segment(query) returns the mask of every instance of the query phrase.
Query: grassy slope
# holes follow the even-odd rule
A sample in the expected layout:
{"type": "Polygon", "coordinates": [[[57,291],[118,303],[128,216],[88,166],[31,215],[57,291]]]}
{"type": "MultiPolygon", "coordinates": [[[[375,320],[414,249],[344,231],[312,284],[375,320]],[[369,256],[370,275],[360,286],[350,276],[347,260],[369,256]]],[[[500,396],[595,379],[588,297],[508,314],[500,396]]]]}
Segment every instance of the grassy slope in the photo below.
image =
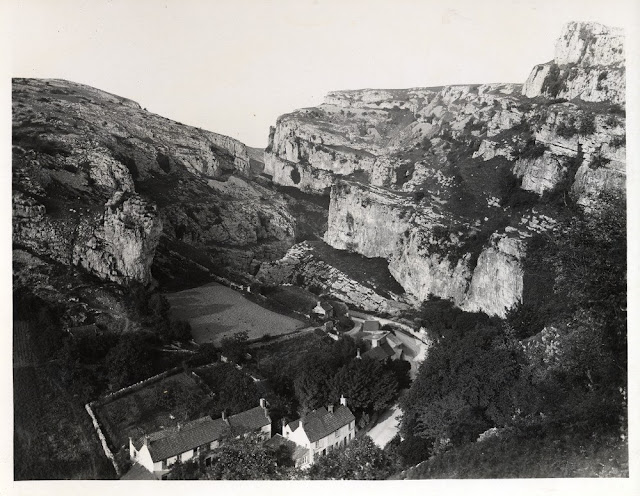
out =
{"type": "Polygon", "coordinates": [[[482,442],[471,443],[446,452],[416,466],[394,477],[400,479],[456,478],[544,478],[567,477],[629,477],[628,446],[626,441],[622,442],[617,434],[591,432],[549,431],[551,432],[530,432],[525,435],[488,439],[482,442]]]}
{"type": "Polygon", "coordinates": [[[55,365],[35,367],[26,367],[14,369],[14,474],[16,480],[67,479],[111,479],[116,477],[112,466],[104,454],[87,412],[65,389],[59,376],[60,372],[55,365]]]}

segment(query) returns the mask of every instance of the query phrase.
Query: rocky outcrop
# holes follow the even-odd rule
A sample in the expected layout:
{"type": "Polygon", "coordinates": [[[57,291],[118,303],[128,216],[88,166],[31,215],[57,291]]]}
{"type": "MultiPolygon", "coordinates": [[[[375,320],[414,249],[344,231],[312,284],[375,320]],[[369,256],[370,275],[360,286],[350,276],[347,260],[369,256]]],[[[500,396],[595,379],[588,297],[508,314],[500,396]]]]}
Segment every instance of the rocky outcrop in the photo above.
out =
{"type": "Polygon", "coordinates": [[[162,224],[158,216],[156,206],[144,200],[138,195],[127,196],[122,192],[118,192],[106,203],[104,213],[100,222],[96,226],[92,225],[83,226],[73,248],[72,263],[81,267],[103,279],[123,284],[136,281],[146,285],[151,281],[151,266],[162,229],[162,224]]]}
{"type": "Polygon", "coordinates": [[[481,312],[502,317],[506,316],[506,312],[522,300],[524,271],[520,262],[525,253],[525,246],[517,230],[515,234],[494,234],[491,238],[489,244],[482,252],[478,258],[477,264],[473,272],[465,300],[460,306],[467,311],[481,312]]]}
{"type": "Polygon", "coordinates": [[[21,221],[15,222],[14,243],[68,265],[75,264],[98,276],[117,282],[132,280],[149,281],[151,259],[154,274],[161,282],[175,284],[184,279],[206,280],[211,270],[254,272],[261,261],[280,258],[294,242],[297,224],[281,194],[252,181],[246,145],[228,137],[181,124],[147,112],[133,102],[90,87],[61,80],[14,79],[13,84],[13,144],[14,214],[21,221]],[[105,213],[105,204],[118,192],[125,194],[122,207],[105,213]],[[158,207],[152,223],[143,212],[154,204],[158,207]],[[157,226],[162,226],[161,240],[157,239],[157,226]]]}
{"type": "Polygon", "coordinates": [[[591,102],[607,101],[623,105],[625,101],[625,71],[624,34],[621,29],[611,28],[595,23],[584,23],[570,22],[565,26],[561,35],[556,44],[554,58],[552,62],[535,66],[522,89],[523,95],[533,98],[540,95],[553,98],[578,99],[591,102]]]}
{"type": "Polygon", "coordinates": [[[312,248],[306,241],[290,248],[282,259],[261,265],[256,277],[261,283],[269,285],[294,284],[307,288],[321,288],[322,292],[340,300],[354,307],[367,311],[383,313],[394,315],[410,307],[404,300],[401,295],[393,294],[383,294],[379,289],[355,280],[343,272],[315,256],[312,248]]]}

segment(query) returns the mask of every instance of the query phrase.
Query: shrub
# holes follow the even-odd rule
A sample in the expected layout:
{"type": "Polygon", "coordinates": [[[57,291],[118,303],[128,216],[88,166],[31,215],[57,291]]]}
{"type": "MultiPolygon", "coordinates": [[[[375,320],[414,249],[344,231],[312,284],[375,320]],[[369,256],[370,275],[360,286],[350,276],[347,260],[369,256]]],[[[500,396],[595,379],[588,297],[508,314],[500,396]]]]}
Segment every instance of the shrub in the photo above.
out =
{"type": "Polygon", "coordinates": [[[609,145],[613,148],[619,148],[626,145],[626,135],[624,134],[622,135],[614,136],[609,145]]]}
{"type": "Polygon", "coordinates": [[[518,158],[527,159],[534,159],[542,156],[548,148],[545,144],[539,143],[533,138],[528,139],[523,148],[518,151],[518,158]]]}
{"type": "Polygon", "coordinates": [[[595,122],[595,116],[592,114],[585,114],[583,118],[580,123],[579,129],[578,130],[579,134],[584,136],[589,135],[594,133],[596,129],[595,122]]]}
{"type": "Polygon", "coordinates": [[[560,68],[556,64],[552,64],[548,73],[542,85],[542,92],[547,94],[554,99],[564,87],[564,82],[561,78],[560,68]]]}
{"type": "Polygon", "coordinates": [[[625,117],[626,113],[625,109],[619,104],[613,104],[608,108],[607,112],[610,114],[619,115],[625,117]]]}
{"type": "Polygon", "coordinates": [[[593,156],[593,157],[590,163],[589,164],[589,168],[592,169],[598,169],[607,165],[610,161],[611,160],[603,156],[600,150],[593,156]]]}
{"type": "Polygon", "coordinates": [[[299,184],[301,179],[301,176],[297,168],[298,167],[293,166],[290,172],[290,176],[294,184],[299,184]]]}
{"type": "Polygon", "coordinates": [[[564,138],[570,138],[576,134],[577,134],[578,130],[576,127],[575,120],[572,116],[567,122],[562,122],[558,125],[556,129],[556,133],[560,136],[564,138]]]}

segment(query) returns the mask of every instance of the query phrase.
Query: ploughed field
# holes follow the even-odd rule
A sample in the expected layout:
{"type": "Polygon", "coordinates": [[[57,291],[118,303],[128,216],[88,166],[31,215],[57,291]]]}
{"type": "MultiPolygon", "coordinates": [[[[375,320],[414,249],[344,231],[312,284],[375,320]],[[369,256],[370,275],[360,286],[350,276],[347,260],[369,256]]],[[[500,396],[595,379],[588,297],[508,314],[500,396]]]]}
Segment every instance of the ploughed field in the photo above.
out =
{"type": "Polygon", "coordinates": [[[260,338],[266,334],[273,336],[290,333],[306,326],[302,321],[266,309],[244,297],[241,293],[217,283],[211,283],[206,285],[166,295],[171,305],[171,314],[174,319],[185,320],[190,323],[194,340],[198,343],[210,342],[219,344],[220,340],[237,332],[247,331],[250,340],[260,338]]]}

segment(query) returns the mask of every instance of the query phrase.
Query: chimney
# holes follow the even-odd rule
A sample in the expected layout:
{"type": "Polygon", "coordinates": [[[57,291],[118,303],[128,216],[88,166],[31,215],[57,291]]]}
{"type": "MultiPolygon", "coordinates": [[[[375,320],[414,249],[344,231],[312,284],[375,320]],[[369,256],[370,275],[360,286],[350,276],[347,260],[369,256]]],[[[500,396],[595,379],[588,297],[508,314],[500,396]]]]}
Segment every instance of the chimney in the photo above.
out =
{"type": "Polygon", "coordinates": [[[179,423],[178,421],[177,426],[177,430],[180,431],[182,426],[180,421],[179,423]]]}
{"type": "Polygon", "coordinates": [[[360,348],[357,348],[357,354],[356,358],[359,359],[361,359],[361,355],[360,348]]]}
{"type": "Polygon", "coordinates": [[[334,406],[333,404],[329,404],[327,408],[329,413],[334,413],[334,406]]]}
{"type": "Polygon", "coordinates": [[[340,403],[343,406],[347,406],[347,402],[346,398],[342,395],[341,394],[340,403]]]}
{"type": "Polygon", "coordinates": [[[378,339],[377,337],[372,339],[372,348],[376,348],[378,346],[379,342],[379,337],[378,339]]]}
{"type": "Polygon", "coordinates": [[[226,422],[228,425],[228,421],[227,417],[226,412],[225,410],[222,410],[222,420],[226,422]]]}
{"type": "Polygon", "coordinates": [[[149,443],[149,436],[145,434],[143,437],[143,444],[148,447],[149,443]]]}
{"type": "Polygon", "coordinates": [[[260,408],[261,406],[264,410],[266,407],[266,400],[264,398],[260,398],[259,403],[260,401],[260,408]]]}

